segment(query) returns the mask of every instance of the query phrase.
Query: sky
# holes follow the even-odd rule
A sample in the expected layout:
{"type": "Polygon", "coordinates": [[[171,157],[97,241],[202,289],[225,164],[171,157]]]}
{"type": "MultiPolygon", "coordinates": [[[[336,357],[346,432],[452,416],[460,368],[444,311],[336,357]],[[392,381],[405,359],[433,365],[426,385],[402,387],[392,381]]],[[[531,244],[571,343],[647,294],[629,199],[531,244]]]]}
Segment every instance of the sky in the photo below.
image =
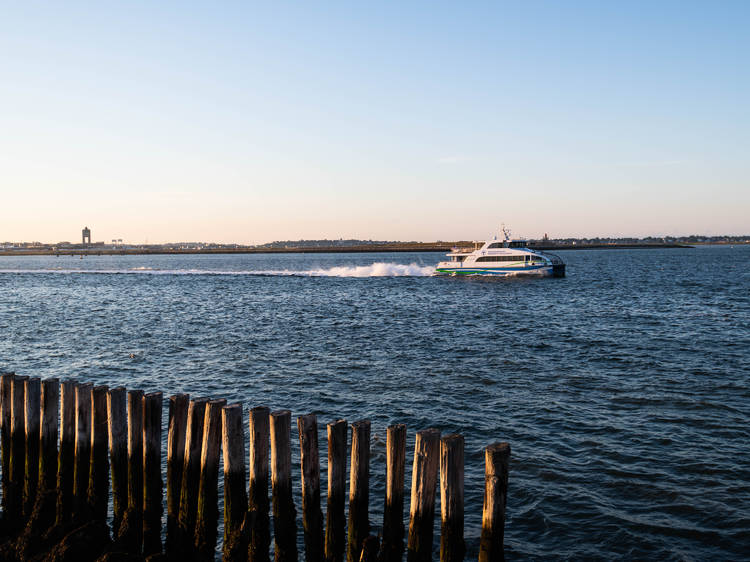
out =
{"type": "Polygon", "coordinates": [[[179,241],[258,243],[286,239],[461,240],[489,238],[503,222],[518,236],[580,237],[750,233],[750,1],[499,2],[206,2],[0,2],[0,241],[79,241],[82,227],[91,227],[93,241],[124,240],[131,243],[179,241]]]}

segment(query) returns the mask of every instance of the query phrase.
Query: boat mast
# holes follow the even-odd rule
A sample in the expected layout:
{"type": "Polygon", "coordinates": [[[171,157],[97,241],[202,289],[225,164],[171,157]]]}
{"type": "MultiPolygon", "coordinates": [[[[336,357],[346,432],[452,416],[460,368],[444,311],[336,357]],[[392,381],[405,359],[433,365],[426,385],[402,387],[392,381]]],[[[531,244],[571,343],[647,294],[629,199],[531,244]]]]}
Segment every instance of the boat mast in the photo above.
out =
{"type": "Polygon", "coordinates": [[[510,240],[511,232],[509,229],[508,230],[503,222],[501,225],[501,231],[503,235],[504,239],[504,241],[508,241],[510,240]]]}

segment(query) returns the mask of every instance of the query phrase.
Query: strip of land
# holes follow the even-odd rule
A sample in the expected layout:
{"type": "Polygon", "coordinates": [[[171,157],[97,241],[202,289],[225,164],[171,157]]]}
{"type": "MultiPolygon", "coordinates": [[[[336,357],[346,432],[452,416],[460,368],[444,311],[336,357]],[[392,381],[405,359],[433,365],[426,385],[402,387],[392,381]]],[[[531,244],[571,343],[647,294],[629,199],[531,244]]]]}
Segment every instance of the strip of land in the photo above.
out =
{"type": "MultiPolygon", "coordinates": [[[[275,254],[308,253],[314,254],[329,253],[395,253],[418,252],[447,252],[456,247],[472,247],[474,243],[467,241],[455,242],[369,244],[346,246],[286,247],[195,248],[136,247],[118,248],[76,248],[72,249],[40,248],[0,249],[0,256],[93,255],[149,255],[172,254],[275,254]]],[[[554,251],[571,250],[615,249],[693,248],[691,245],[675,243],[628,243],[574,244],[530,243],[529,247],[533,249],[554,251]]]]}

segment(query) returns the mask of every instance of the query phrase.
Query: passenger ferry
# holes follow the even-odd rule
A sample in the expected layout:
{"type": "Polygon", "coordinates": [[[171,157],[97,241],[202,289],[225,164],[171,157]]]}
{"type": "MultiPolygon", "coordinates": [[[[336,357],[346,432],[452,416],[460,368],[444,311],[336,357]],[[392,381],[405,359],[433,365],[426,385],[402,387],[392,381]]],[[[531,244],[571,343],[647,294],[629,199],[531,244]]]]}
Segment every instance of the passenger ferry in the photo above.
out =
{"type": "Polygon", "coordinates": [[[436,274],[447,275],[487,275],[500,276],[533,275],[559,277],[565,277],[565,263],[556,255],[529,248],[526,240],[510,239],[510,233],[503,227],[504,240],[498,241],[496,236],[493,240],[482,242],[474,242],[474,248],[454,248],[446,256],[451,260],[439,262],[436,268],[436,274]]]}

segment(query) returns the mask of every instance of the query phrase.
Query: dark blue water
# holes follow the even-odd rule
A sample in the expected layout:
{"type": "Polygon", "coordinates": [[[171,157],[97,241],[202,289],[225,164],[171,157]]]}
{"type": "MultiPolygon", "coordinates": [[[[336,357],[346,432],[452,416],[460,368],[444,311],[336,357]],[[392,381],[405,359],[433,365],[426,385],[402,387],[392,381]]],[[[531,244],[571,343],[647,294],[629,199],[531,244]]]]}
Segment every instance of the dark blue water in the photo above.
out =
{"type": "Polygon", "coordinates": [[[30,257],[0,258],[0,368],[28,375],[86,379],[95,383],[226,398],[246,404],[318,413],[320,425],[337,418],[373,420],[371,519],[375,528],[381,524],[386,426],[393,422],[407,423],[411,449],[415,430],[431,427],[466,435],[466,531],[470,558],[477,555],[483,484],[483,446],[502,439],[513,446],[505,542],[509,558],[559,558],[740,559],[750,551],[750,247],[712,247],[691,249],[565,252],[569,275],[563,279],[476,280],[426,277],[438,254],[195,256],[30,257]]]}

